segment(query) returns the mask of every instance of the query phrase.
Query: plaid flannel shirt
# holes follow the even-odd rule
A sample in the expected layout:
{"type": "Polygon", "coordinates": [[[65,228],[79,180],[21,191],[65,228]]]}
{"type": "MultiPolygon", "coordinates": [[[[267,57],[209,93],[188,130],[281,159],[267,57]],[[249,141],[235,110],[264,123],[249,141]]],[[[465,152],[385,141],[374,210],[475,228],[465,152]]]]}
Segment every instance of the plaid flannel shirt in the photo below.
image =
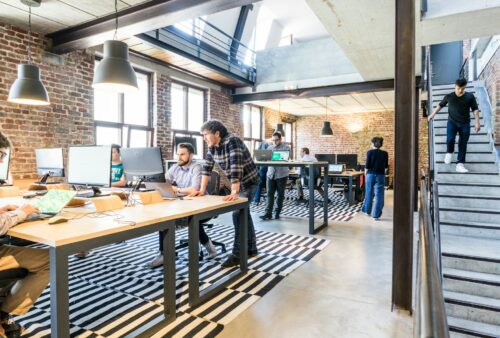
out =
{"type": "Polygon", "coordinates": [[[230,180],[231,184],[240,182],[242,191],[253,185],[258,183],[258,174],[257,169],[249,152],[242,140],[232,134],[227,134],[220,142],[219,146],[209,147],[205,159],[205,163],[202,168],[201,175],[206,176],[210,176],[215,163],[219,165],[226,175],[230,180]]]}

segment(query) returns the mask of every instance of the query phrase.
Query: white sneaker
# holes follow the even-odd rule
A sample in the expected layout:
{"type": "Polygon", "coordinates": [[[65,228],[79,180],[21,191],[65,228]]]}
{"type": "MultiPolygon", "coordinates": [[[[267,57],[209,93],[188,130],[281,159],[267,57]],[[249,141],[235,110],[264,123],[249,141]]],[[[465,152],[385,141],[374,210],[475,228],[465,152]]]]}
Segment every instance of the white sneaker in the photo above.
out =
{"type": "Polygon", "coordinates": [[[215,247],[211,240],[209,238],[209,241],[203,245],[207,251],[208,253],[209,258],[214,258],[217,256],[217,252],[215,247]]]}
{"type": "Polygon", "coordinates": [[[450,153],[446,153],[445,157],[444,158],[444,163],[446,164],[450,164],[452,160],[452,155],[454,154],[450,153]]]}
{"type": "Polygon", "coordinates": [[[469,170],[465,168],[463,163],[458,163],[456,166],[456,172],[463,173],[468,173],[469,171],[469,170]]]}
{"type": "Polygon", "coordinates": [[[163,254],[160,253],[160,254],[151,261],[148,265],[151,268],[156,268],[162,266],[163,264],[164,259],[163,254]]]}

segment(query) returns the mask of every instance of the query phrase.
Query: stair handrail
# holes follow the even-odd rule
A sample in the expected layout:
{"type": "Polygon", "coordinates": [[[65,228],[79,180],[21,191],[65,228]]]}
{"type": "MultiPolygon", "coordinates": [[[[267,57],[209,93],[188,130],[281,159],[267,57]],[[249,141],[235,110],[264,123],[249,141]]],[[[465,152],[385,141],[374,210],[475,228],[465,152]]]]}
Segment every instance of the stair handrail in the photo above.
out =
{"type": "Polygon", "coordinates": [[[436,248],[436,242],[433,235],[426,183],[425,173],[422,173],[420,181],[419,231],[419,240],[417,262],[417,275],[416,312],[414,318],[414,337],[424,337],[449,338],[449,330],[447,320],[441,279],[438,267],[438,258],[436,248]]]}
{"type": "Polygon", "coordinates": [[[466,58],[463,63],[461,67],[458,75],[460,76],[457,78],[463,78],[467,80],[469,79],[469,58],[466,58]]]}
{"type": "Polygon", "coordinates": [[[438,267],[439,275],[442,281],[443,276],[442,271],[442,264],[441,241],[440,221],[439,212],[439,200],[438,181],[434,180],[432,183],[433,187],[433,199],[432,203],[433,213],[432,217],[433,217],[432,221],[434,233],[437,258],[438,267]]]}

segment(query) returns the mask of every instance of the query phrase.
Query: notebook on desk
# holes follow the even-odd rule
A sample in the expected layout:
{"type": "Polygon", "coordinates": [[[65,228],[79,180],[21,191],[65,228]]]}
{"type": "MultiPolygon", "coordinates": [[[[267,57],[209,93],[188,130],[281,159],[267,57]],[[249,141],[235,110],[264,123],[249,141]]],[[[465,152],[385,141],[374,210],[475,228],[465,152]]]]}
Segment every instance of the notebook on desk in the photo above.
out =
{"type": "Polygon", "coordinates": [[[171,182],[167,179],[166,182],[144,182],[146,189],[150,189],[158,191],[163,198],[164,199],[169,199],[181,197],[181,196],[175,193],[172,186],[171,182]]]}
{"type": "Polygon", "coordinates": [[[272,161],[289,161],[290,157],[290,151],[288,150],[273,150],[272,153],[272,161]]]}
{"type": "Polygon", "coordinates": [[[272,158],[272,150],[264,149],[258,149],[254,150],[254,159],[257,161],[270,161],[272,158]]]}
{"type": "Polygon", "coordinates": [[[53,189],[48,191],[45,195],[35,202],[34,204],[40,211],[40,213],[30,215],[25,221],[33,221],[45,219],[49,218],[57,214],[75,197],[77,193],[76,191],[64,190],[53,189]]]}

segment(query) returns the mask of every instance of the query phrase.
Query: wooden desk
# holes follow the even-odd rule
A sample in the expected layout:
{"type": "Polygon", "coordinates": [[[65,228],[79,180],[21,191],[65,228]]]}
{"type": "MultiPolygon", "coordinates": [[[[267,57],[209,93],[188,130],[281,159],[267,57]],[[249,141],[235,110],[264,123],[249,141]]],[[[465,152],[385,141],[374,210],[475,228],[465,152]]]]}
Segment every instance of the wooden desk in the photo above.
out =
{"type": "Polygon", "coordinates": [[[348,180],[348,201],[349,205],[353,205],[355,203],[353,191],[353,182],[355,178],[357,178],[356,182],[356,186],[359,187],[359,178],[364,175],[364,171],[346,171],[348,172],[338,173],[328,173],[328,177],[347,178],[348,180]]]}
{"type": "MultiPolygon", "coordinates": [[[[140,328],[133,336],[149,336],[176,319],[175,278],[175,220],[190,216],[189,241],[189,304],[194,306],[204,301],[247,272],[247,226],[248,200],[243,198],[230,202],[224,202],[220,196],[204,196],[190,199],[167,201],[156,204],[135,206],[114,211],[112,215],[93,218],[91,214],[95,210],[92,205],[73,209],[65,209],[60,215],[73,219],[66,223],[50,225],[46,221],[28,222],[17,225],[9,230],[8,235],[48,245],[50,254],[51,336],[56,337],[69,337],[68,260],[68,256],[83,251],[156,232],[165,230],[164,246],[164,315],[140,328]],[[199,220],[208,218],[214,215],[235,210],[243,210],[240,220],[240,243],[241,247],[240,268],[229,275],[216,284],[200,292],[199,287],[198,234],[199,220]]],[[[0,204],[20,204],[24,202],[22,198],[5,198],[0,200],[0,204]]]]}
{"type": "Polygon", "coordinates": [[[319,226],[315,228],[314,221],[314,180],[309,179],[308,185],[309,191],[309,234],[314,234],[328,226],[328,162],[315,162],[293,161],[257,161],[254,163],[258,166],[288,167],[298,167],[302,168],[307,167],[309,168],[309,172],[311,173],[315,167],[323,168],[323,172],[326,172],[326,176],[324,180],[324,188],[325,196],[323,204],[324,213],[323,218],[323,223],[319,226]]]}

